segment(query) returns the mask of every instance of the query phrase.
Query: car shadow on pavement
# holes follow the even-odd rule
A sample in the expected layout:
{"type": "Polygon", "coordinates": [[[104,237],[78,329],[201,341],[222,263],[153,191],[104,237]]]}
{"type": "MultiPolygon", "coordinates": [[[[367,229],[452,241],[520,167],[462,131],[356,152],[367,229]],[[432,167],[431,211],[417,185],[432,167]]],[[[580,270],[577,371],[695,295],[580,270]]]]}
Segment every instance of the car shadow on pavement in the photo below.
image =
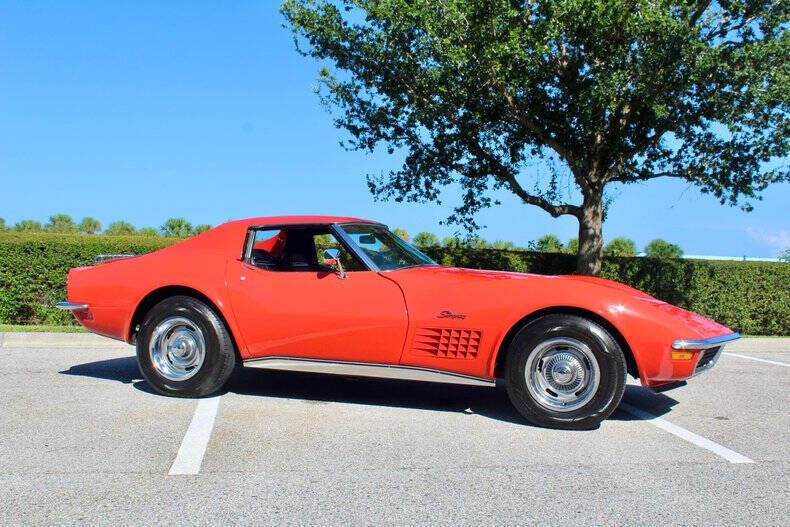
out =
{"type": "MultiPolygon", "coordinates": [[[[301,400],[316,403],[335,402],[453,412],[471,415],[475,414],[502,421],[526,425],[527,424],[511,405],[504,388],[500,385],[495,389],[460,385],[340,376],[334,375],[241,368],[237,368],[225,387],[224,392],[255,396],[301,400]]],[[[58,373],[66,375],[89,377],[116,381],[127,384],[147,393],[155,393],[141,377],[135,356],[103,360],[76,365],[58,373]]]]}
{"type": "Polygon", "coordinates": [[[519,424],[527,424],[511,404],[502,385],[492,388],[451,384],[396,380],[323,374],[240,368],[234,374],[226,386],[226,391],[237,394],[301,400],[317,403],[330,402],[339,402],[364,405],[419,409],[477,415],[497,420],[519,424]]]}
{"type": "Polygon", "coordinates": [[[136,388],[147,393],[155,393],[143,379],[138,367],[136,357],[132,356],[103,360],[71,366],[69,369],[58,372],[61,374],[88,377],[117,381],[126,384],[131,384],[136,388]]]}
{"type": "MultiPolygon", "coordinates": [[[[237,368],[225,387],[223,392],[243,395],[300,400],[316,403],[339,402],[364,405],[419,409],[477,415],[492,419],[526,426],[530,426],[517,412],[510,402],[501,380],[495,389],[475,386],[356,377],[312,373],[292,372],[246,368],[237,368]]],[[[60,374],[89,377],[116,381],[134,386],[138,390],[148,393],[155,393],[141,377],[135,356],[130,356],[74,365],[60,374]]],[[[627,385],[623,399],[626,403],[658,416],[668,413],[678,403],[675,399],[639,386],[627,385]]],[[[608,419],[624,421],[641,420],[619,407],[608,419]]]]}
{"type": "MultiPolygon", "coordinates": [[[[658,417],[671,412],[672,407],[678,404],[678,401],[662,393],[653,391],[647,388],[636,385],[626,385],[625,391],[622,402],[658,417]]],[[[628,412],[621,406],[608,418],[612,420],[631,421],[643,419],[628,412]]]]}

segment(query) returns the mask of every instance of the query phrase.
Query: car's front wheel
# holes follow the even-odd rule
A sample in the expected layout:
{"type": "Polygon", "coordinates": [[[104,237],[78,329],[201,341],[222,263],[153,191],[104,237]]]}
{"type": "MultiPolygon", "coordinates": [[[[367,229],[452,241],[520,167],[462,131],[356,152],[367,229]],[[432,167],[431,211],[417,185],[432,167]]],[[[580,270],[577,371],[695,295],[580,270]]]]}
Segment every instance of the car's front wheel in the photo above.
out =
{"type": "Polygon", "coordinates": [[[232,340],[223,322],[211,308],[199,300],[186,296],[172,296],[155,305],[144,318],[137,339],[137,359],[143,377],[154,390],[165,395],[184,397],[200,397],[210,395],[220,390],[232,373],[235,365],[235,353],[232,340]]]}
{"type": "Polygon", "coordinates": [[[621,347],[608,331],[599,324],[576,315],[548,315],[537,319],[520,330],[510,344],[508,351],[505,378],[508,394],[516,409],[528,420],[541,426],[566,429],[589,429],[595,427],[615,410],[623,395],[626,379],[626,363],[621,347]]]}

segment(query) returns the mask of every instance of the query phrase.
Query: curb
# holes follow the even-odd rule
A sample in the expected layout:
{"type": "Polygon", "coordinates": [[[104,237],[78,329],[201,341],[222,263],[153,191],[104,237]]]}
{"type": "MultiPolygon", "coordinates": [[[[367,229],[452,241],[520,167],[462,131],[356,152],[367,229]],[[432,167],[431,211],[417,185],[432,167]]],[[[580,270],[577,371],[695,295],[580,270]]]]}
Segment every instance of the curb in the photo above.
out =
{"type": "Polygon", "coordinates": [[[124,342],[89,333],[55,333],[21,332],[0,332],[0,348],[88,348],[115,349],[132,348],[132,346],[124,342]]]}

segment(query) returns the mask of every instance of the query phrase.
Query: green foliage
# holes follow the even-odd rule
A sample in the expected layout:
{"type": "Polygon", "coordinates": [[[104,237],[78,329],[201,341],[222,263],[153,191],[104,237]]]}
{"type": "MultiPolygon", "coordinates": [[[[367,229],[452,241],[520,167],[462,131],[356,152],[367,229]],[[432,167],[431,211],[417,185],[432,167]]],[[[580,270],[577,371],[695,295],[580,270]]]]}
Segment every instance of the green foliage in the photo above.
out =
{"type": "Polygon", "coordinates": [[[48,223],[44,226],[44,231],[52,233],[73,233],[77,231],[77,227],[73,219],[68,214],[56,214],[51,216],[48,223]]]}
{"type": "Polygon", "coordinates": [[[469,249],[475,250],[486,249],[492,248],[491,246],[485,239],[478,237],[473,237],[463,241],[463,246],[469,249]]]}
{"type": "Polygon", "coordinates": [[[138,236],[82,236],[74,234],[24,233],[0,233],[0,324],[74,324],[72,314],[54,309],[55,302],[65,299],[66,276],[70,268],[91,264],[93,258],[99,254],[147,253],[179,241],[175,239],[153,238],[138,236]]]}
{"type": "Polygon", "coordinates": [[[573,238],[569,240],[566,248],[566,252],[569,254],[573,254],[574,255],[578,254],[579,248],[579,243],[578,238],[573,238]]]}
{"type": "Polygon", "coordinates": [[[41,223],[35,220],[23,220],[14,225],[14,230],[18,232],[38,232],[42,231],[42,227],[41,223]]]}
{"type": "Polygon", "coordinates": [[[537,251],[542,252],[557,253],[561,253],[565,252],[565,248],[559,238],[551,234],[547,234],[538,239],[535,246],[537,251]]]}
{"type": "Polygon", "coordinates": [[[668,242],[662,239],[655,239],[648,244],[645,248],[645,253],[648,258],[671,259],[678,259],[682,257],[683,253],[682,249],[677,245],[668,242]]]}
{"type": "Polygon", "coordinates": [[[8,230],[7,226],[6,225],[5,219],[1,218],[0,219],[0,232],[4,232],[8,230]]]}
{"type": "Polygon", "coordinates": [[[435,234],[428,232],[419,232],[414,238],[413,242],[416,246],[420,248],[431,247],[435,247],[440,246],[440,242],[438,238],[435,234]]]}
{"type": "MultiPolygon", "coordinates": [[[[773,335],[790,335],[790,265],[782,263],[722,261],[612,257],[604,257],[601,276],[618,281],[644,291],[660,299],[701,314],[746,334],[773,335]]],[[[572,274],[575,269],[574,255],[545,252],[509,251],[486,250],[474,251],[461,247],[433,247],[424,249],[427,254],[443,265],[484,269],[491,269],[544,274],[572,274]]]]}
{"type": "Polygon", "coordinates": [[[604,193],[608,184],[629,184],[666,176],[686,181],[722,202],[749,210],[768,184],[790,180],[790,164],[773,162],[790,154],[790,74],[789,1],[783,0],[692,2],[681,0],[537,0],[533,2],[453,0],[286,0],[280,9],[295,36],[297,51],[322,63],[317,92],[326,106],[335,111],[335,125],[348,132],[347,149],[371,152],[382,146],[405,161],[396,171],[368,177],[368,187],[376,198],[404,202],[438,202],[445,186],[461,186],[461,200],[447,219],[474,232],[477,212],[498,203],[492,193],[503,189],[513,193],[525,204],[537,206],[554,216],[571,215],[580,221],[579,271],[600,272],[603,215],[613,197],[604,193]],[[535,169],[539,162],[548,170],[535,169]]]}
{"type": "Polygon", "coordinates": [[[101,225],[99,221],[91,217],[83,218],[78,227],[78,232],[85,234],[90,234],[90,235],[98,233],[101,229],[101,225]]]}
{"type": "Polygon", "coordinates": [[[138,234],[144,236],[159,236],[159,232],[157,229],[149,227],[145,227],[147,228],[142,228],[137,231],[138,234]]]}
{"type": "Polygon", "coordinates": [[[196,226],[195,227],[193,233],[196,235],[200,234],[209,230],[213,227],[212,226],[208,224],[200,224],[196,226]]]}
{"type": "Polygon", "coordinates": [[[398,236],[405,241],[409,242],[410,241],[410,237],[407,231],[403,229],[397,228],[396,228],[391,231],[397,236],[398,236]]]}
{"type": "Polygon", "coordinates": [[[168,237],[176,237],[183,238],[191,236],[194,234],[193,228],[190,222],[183,218],[170,218],[161,226],[160,230],[163,236],[168,237]]]}
{"type": "Polygon", "coordinates": [[[133,224],[123,221],[117,221],[112,223],[105,231],[105,235],[118,236],[126,236],[135,234],[136,230],[133,224]]]}
{"type": "Polygon", "coordinates": [[[463,247],[463,241],[459,238],[454,236],[445,237],[442,241],[442,246],[448,248],[459,248],[463,247]]]}
{"type": "Polygon", "coordinates": [[[511,242],[507,241],[495,240],[491,246],[493,249],[500,250],[516,250],[516,246],[511,242]]]}
{"type": "Polygon", "coordinates": [[[622,237],[612,239],[604,248],[602,253],[606,256],[633,257],[637,255],[637,249],[635,243],[630,239],[622,237]]]}
{"type": "MultiPolygon", "coordinates": [[[[645,291],[661,299],[712,318],[734,329],[749,334],[790,335],[790,265],[783,263],[746,262],[607,257],[604,261],[602,275],[645,291]]],[[[133,253],[142,254],[179,242],[177,238],[137,236],[87,236],[21,233],[0,233],[0,324],[74,324],[71,315],[55,309],[53,304],[65,298],[66,276],[70,268],[90,264],[94,256],[101,254],[133,253]]],[[[575,257],[568,254],[485,249],[475,250],[459,244],[445,247],[429,246],[422,249],[431,257],[443,265],[549,274],[569,274],[575,270],[575,257]]],[[[322,244],[331,244],[331,238],[319,240],[322,244]]]]}

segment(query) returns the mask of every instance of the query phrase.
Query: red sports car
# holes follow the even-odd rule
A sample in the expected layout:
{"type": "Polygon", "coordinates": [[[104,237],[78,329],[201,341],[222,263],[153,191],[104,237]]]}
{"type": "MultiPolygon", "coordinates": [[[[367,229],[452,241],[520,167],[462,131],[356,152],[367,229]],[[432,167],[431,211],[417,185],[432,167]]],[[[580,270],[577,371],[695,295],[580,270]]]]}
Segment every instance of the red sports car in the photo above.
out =
{"type": "Polygon", "coordinates": [[[614,411],[620,402],[628,373],[650,388],[689,378],[714,366],[725,343],[740,337],[728,328],[616,282],[585,276],[550,276],[442,267],[377,222],[352,218],[311,216],[307,217],[267,217],[226,223],[198,236],[148,255],[101,260],[97,265],[72,269],[68,277],[68,300],[57,307],[72,310],[78,321],[92,332],[136,344],[139,367],[145,379],[158,393],[199,398],[219,391],[237,366],[492,386],[500,376],[514,405],[527,420],[543,426],[572,429],[592,428],[614,411]]]}

